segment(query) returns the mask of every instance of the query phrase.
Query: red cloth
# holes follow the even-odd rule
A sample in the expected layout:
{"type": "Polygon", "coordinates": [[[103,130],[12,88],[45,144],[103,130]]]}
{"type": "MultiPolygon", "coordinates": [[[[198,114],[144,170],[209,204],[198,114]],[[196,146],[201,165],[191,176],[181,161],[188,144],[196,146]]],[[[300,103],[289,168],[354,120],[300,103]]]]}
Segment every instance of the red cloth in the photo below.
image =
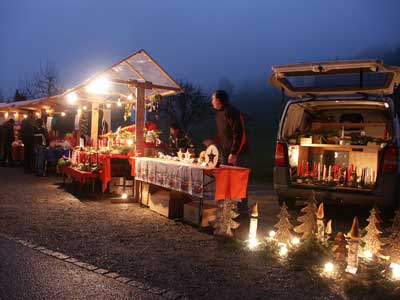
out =
{"type": "Polygon", "coordinates": [[[87,179],[90,178],[97,178],[99,174],[98,173],[83,171],[81,171],[72,167],[66,166],[64,166],[60,168],[60,173],[74,178],[75,179],[82,185],[84,185],[85,184],[87,179]]]}
{"type": "Polygon", "coordinates": [[[135,177],[135,159],[134,157],[130,157],[128,160],[131,166],[131,176],[134,177],[135,177]]]}
{"type": "Polygon", "coordinates": [[[215,175],[216,181],[215,200],[234,199],[241,199],[247,197],[247,188],[250,169],[232,166],[221,165],[221,167],[210,170],[211,173],[215,175]]]}

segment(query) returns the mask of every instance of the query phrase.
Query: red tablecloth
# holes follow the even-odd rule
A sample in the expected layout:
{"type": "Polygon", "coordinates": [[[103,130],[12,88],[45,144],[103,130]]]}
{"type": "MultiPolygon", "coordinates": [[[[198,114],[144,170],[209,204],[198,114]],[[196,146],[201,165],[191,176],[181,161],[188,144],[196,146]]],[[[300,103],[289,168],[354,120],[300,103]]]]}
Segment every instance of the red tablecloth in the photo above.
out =
{"type": "Polygon", "coordinates": [[[84,185],[85,184],[87,179],[91,178],[96,178],[100,175],[99,174],[95,172],[91,172],[83,171],[77,169],[69,166],[64,166],[60,168],[60,173],[64,175],[66,175],[72,177],[78,181],[81,185],[84,185]]]}
{"type": "Polygon", "coordinates": [[[232,199],[241,199],[247,197],[247,191],[248,181],[250,170],[251,169],[232,166],[221,165],[219,168],[215,168],[207,171],[214,175],[216,180],[216,186],[214,200],[232,199]]]}
{"type": "Polygon", "coordinates": [[[102,182],[102,191],[104,192],[107,188],[108,183],[111,181],[111,158],[123,159],[127,159],[131,164],[131,161],[127,155],[106,154],[101,154],[103,155],[99,155],[99,163],[103,163],[103,167],[100,173],[100,179],[102,182]]]}

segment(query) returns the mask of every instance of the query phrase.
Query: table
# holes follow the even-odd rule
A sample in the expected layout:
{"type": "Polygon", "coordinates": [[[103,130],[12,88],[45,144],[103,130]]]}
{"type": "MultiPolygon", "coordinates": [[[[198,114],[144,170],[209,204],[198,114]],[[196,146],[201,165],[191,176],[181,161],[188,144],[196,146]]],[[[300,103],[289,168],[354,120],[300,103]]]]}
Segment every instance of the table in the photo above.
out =
{"type": "Polygon", "coordinates": [[[95,179],[99,177],[99,173],[95,172],[82,171],[70,166],[64,166],[60,168],[60,172],[63,177],[63,183],[65,186],[65,177],[68,176],[79,182],[80,186],[81,187],[86,184],[86,181],[91,181],[92,185],[92,190],[94,193],[95,183],[95,179]]]}
{"type": "Polygon", "coordinates": [[[201,224],[203,203],[205,197],[211,192],[212,198],[216,201],[227,199],[239,199],[246,198],[247,194],[247,188],[250,169],[223,165],[218,168],[212,168],[204,167],[198,164],[191,164],[175,161],[168,161],[156,158],[136,157],[135,162],[135,171],[134,169],[135,180],[163,187],[168,189],[185,193],[200,199],[199,204],[199,224],[201,224]]]}

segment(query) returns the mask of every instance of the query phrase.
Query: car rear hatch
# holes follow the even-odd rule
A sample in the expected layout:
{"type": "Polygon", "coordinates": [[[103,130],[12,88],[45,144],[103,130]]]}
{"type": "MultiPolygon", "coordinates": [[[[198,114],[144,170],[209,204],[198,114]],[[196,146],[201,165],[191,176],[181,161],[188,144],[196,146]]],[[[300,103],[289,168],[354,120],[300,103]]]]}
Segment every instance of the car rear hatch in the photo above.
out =
{"type": "Polygon", "coordinates": [[[288,65],[273,67],[273,73],[270,78],[270,83],[292,98],[296,98],[286,108],[281,121],[276,150],[275,175],[295,186],[336,190],[351,190],[363,192],[375,190],[383,174],[398,172],[398,144],[395,137],[399,134],[394,125],[394,103],[385,96],[394,94],[394,90],[400,81],[400,68],[386,65],[376,60],[360,60],[356,61],[342,61],[288,65]]]}

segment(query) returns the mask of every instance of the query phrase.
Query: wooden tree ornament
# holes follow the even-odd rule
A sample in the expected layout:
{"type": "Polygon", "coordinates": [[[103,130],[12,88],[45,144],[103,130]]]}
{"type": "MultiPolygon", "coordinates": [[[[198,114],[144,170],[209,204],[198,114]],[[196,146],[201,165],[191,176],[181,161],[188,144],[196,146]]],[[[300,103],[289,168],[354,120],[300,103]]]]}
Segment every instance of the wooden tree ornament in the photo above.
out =
{"type": "Polygon", "coordinates": [[[302,234],[302,238],[305,239],[315,234],[317,230],[317,222],[316,218],[317,208],[315,196],[314,192],[313,190],[312,194],[308,200],[306,207],[302,208],[301,210],[304,214],[297,219],[301,224],[295,227],[294,231],[302,234]]]}
{"type": "Polygon", "coordinates": [[[378,224],[380,223],[379,219],[377,212],[375,208],[372,208],[370,212],[370,217],[366,220],[369,222],[365,229],[366,231],[366,235],[361,238],[361,240],[364,244],[364,252],[368,251],[374,255],[378,254],[382,248],[382,244],[380,234],[382,233],[378,228],[378,224]]]}
{"type": "Polygon", "coordinates": [[[236,208],[236,201],[234,200],[227,199],[225,200],[219,201],[218,205],[218,209],[216,214],[216,218],[213,220],[209,220],[210,224],[215,228],[214,233],[216,235],[232,237],[233,233],[232,229],[237,229],[241,224],[231,219],[238,217],[240,215],[233,210],[236,208]]]}
{"type": "Polygon", "coordinates": [[[277,230],[274,237],[278,242],[287,244],[291,242],[293,236],[292,235],[291,230],[293,227],[289,219],[290,216],[287,210],[287,205],[283,204],[280,212],[278,215],[279,220],[278,221],[274,226],[277,230]]]}

